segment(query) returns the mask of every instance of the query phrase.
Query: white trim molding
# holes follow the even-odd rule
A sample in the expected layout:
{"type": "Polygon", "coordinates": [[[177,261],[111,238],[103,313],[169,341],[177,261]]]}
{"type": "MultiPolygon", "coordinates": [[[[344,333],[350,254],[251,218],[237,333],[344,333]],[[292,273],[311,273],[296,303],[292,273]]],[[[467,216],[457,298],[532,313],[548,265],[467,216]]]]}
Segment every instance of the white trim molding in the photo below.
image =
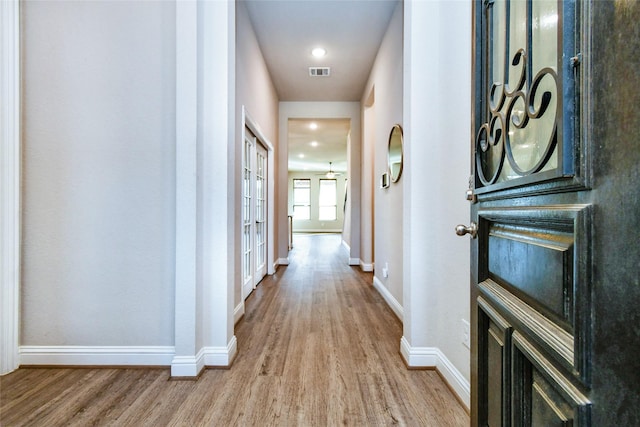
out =
{"type": "Polygon", "coordinates": [[[432,368],[436,369],[462,402],[466,405],[468,411],[470,408],[470,385],[468,380],[464,377],[438,348],[432,347],[412,347],[403,335],[400,345],[400,352],[408,367],[413,368],[432,368]]]}
{"type": "Polygon", "coordinates": [[[16,0],[2,0],[0,4],[0,217],[0,281],[0,298],[1,304],[0,325],[0,375],[8,373],[18,368],[19,364],[20,248],[21,225],[20,220],[21,133],[20,124],[20,8],[20,2],[16,0]]]}
{"type": "Polygon", "coordinates": [[[201,349],[196,356],[174,356],[171,363],[171,378],[194,378],[198,376],[204,367],[203,349],[201,349]]]}
{"type": "Polygon", "coordinates": [[[337,234],[341,233],[342,229],[322,228],[311,228],[309,229],[297,229],[293,230],[294,235],[295,234],[311,234],[309,233],[318,234],[337,234]]]}
{"type": "Polygon", "coordinates": [[[176,350],[173,346],[20,346],[20,365],[48,365],[83,366],[170,366],[176,350]]]}
{"type": "Polygon", "coordinates": [[[235,324],[244,316],[245,310],[245,305],[243,300],[242,302],[237,305],[234,310],[234,324],[235,324]]]}
{"type": "Polygon", "coordinates": [[[203,348],[202,352],[205,366],[210,367],[230,367],[237,353],[237,340],[235,336],[232,337],[227,346],[228,347],[207,347],[203,348]]]}
{"type": "Polygon", "coordinates": [[[404,311],[402,306],[389,291],[385,286],[378,278],[374,276],[373,279],[373,285],[375,289],[379,292],[389,306],[399,319],[401,321],[403,321],[404,311]]]}
{"type": "Polygon", "coordinates": [[[226,347],[204,347],[194,356],[178,356],[174,357],[171,366],[171,376],[175,378],[186,378],[197,377],[205,367],[229,367],[237,354],[237,340],[234,335],[226,347]]]}
{"type": "MultiPolygon", "coordinates": [[[[348,260],[348,265],[351,266],[359,266],[360,264],[360,260],[359,258],[355,258],[349,257],[348,260]]],[[[348,254],[350,255],[351,253],[351,248],[349,244],[344,240],[342,240],[342,244],[346,249],[348,254]]]]}
{"type": "Polygon", "coordinates": [[[289,259],[288,257],[286,258],[278,258],[276,262],[276,266],[281,265],[289,265],[289,259]]]}
{"type": "Polygon", "coordinates": [[[360,258],[359,262],[360,268],[361,266],[362,271],[367,272],[373,272],[374,270],[374,263],[366,263],[362,260],[360,258]]]}

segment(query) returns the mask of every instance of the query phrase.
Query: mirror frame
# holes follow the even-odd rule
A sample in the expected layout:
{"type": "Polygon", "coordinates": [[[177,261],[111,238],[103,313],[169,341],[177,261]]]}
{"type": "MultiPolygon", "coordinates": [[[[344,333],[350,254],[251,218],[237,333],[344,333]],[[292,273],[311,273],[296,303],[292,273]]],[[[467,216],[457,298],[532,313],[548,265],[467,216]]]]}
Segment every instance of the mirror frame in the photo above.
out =
{"type": "Polygon", "coordinates": [[[387,164],[390,180],[394,183],[398,182],[402,174],[403,166],[404,147],[403,134],[403,130],[400,124],[394,124],[390,132],[387,150],[387,164]],[[398,149],[399,146],[399,153],[400,157],[399,166],[396,176],[392,167],[392,143],[394,140],[399,142],[394,144],[393,152],[395,153],[398,149]],[[394,139],[394,135],[397,137],[394,139]]]}

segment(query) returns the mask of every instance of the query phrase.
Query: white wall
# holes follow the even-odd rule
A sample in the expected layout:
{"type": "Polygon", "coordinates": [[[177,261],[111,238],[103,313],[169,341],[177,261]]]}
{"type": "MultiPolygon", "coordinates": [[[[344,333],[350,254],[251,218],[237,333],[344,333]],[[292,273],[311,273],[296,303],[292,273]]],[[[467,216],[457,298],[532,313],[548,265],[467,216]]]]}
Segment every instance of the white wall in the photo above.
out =
{"type": "MultiPolygon", "coordinates": [[[[348,198],[350,206],[350,222],[351,228],[350,241],[344,242],[350,246],[350,259],[359,259],[360,223],[360,179],[361,137],[360,102],[279,102],[279,144],[278,157],[280,164],[284,165],[288,164],[288,119],[303,118],[346,118],[351,120],[351,125],[348,149],[349,164],[348,169],[348,198]]],[[[281,191],[278,195],[278,249],[277,255],[281,263],[288,263],[288,220],[287,216],[288,196],[285,191],[281,191]]],[[[276,185],[283,190],[288,187],[288,172],[286,166],[279,169],[276,185]]]]}
{"type": "MultiPolygon", "coordinates": [[[[278,97],[261,52],[244,3],[236,2],[236,121],[236,141],[235,145],[236,161],[236,171],[241,174],[242,168],[242,107],[244,106],[251,118],[259,127],[261,132],[274,147],[274,151],[268,154],[274,156],[274,166],[276,171],[280,166],[277,160],[278,145],[278,97]]],[[[238,282],[234,289],[235,306],[241,303],[242,297],[241,289],[242,285],[241,256],[241,251],[237,251],[235,258],[235,276],[238,282]]],[[[277,221],[273,240],[268,242],[274,252],[278,242],[277,221]]],[[[242,190],[241,184],[242,180],[239,174],[235,180],[235,188],[236,194],[241,194],[242,190]]],[[[242,219],[240,215],[236,215],[235,230],[242,231],[242,219]]],[[[236,245],[238,249],[242,247],[241,235],[239,231],[236,235],[236,245]]],[[[274,184],[275,192],[268,197],[278,198],[278,191],[285,192],[274,184]]],[[[275,219],[282,215],[287,216],[286,210],[280,213],[276,204],[275,219]]],[[[241,198],[237,199],[236,212],[242,212],[241,205],[241,198]]]]}
{"type": "MultiPolygon", "coordinates": [[[[374,91],[374,105],[363,110],[364,129],[366,133],[363,150],[365,154],[363,172],[368,175],[363,177],[363,182],[369,179],[369,185],[363,187],[363,201],[365,192],[371,192],[373,212],[368,212],[363,209],[362,216],[373,215],[373,241],[374,283],[385,297],[400,317],[403,298],[403,203],[403,189],[405,178],[401,176],[400,180],[385,189],[380,188],[379,182],[382,174],[388,171],[387,155],[388,139],[393,124],[402,124],[403,116],[403,23],[402,4],[398,3],[383,39],[364,92],[362,104],[366,105],[372,91],[374,91]],[[388,266],[388,277],[384,278],[382,270],[388,266]]],[[[365,235],[363,230],[363,245],[366,246],[365,235]]]]}
{"type": "Polygon", "coordinates": [[[470,170],[471,132],[470,128],[471,58],[471,3],[457,1],[405,2],[405,72],[404,95],[405,152],[404,189],[404,327],[401,351],[410,366],[436,365],[465,402],[469,403],[469,351],[462,343],[462,319],[469,319],[469,239],[455,236],[454,225],[469,222],[469,203],[465,198],[470,170]]]}
{"type": "Polygon", "coordinates": [[[317,175],[313,173],[293,172],[289,172],[288,187],[288,213],[293,216],[293,179],[310,179],[310,200],[311,204],[310,211],[310,219],[307,220],[293,219],[293,232],[342,232],[344,220],[344,212],[346,181],[346,176],[336,176],[336,220],[332,221],[323,220],[319,220],[319,203],[318,205],[320,180],[327,177],[317,175]]]}
{"type": "Polygon", "coordinates": [[[175,153],[175,4],[168,2],[24,2],[22,20],[24,109],[23,246],[22,317],[21,344],[41,346],[172,346],[174,337],[175,153]]]}

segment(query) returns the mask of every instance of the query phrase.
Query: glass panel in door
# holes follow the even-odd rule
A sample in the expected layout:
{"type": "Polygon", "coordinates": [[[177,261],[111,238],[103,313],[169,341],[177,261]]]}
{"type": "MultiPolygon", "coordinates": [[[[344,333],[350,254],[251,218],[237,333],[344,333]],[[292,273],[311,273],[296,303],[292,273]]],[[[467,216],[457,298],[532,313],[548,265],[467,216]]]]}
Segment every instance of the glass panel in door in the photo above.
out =
{"type": "Polygon", "coordinates": [[[568,136],[572,126],[563,126],[563,104],[571,101],[562,98],[562,56],[557,49],[563,38],[558,23],[560,3],[556,1],[524,1],[492,0],[485,2],[484,52],[485,56],[483,90],[486,101],[480,114],[482,122],[476,132],[476,168],[479,181],[479,192],[518,185],[534,181],[554,178],[562,174],[562,165],[559,161],[563,137],[568,136]]]}
{"type": "Polygon", "coordinates": [[[255,196],[255,228],[256,232],[255,237],[255,262],[256,268],[254,285],[258,283],[266,274],[267,245],[267,213],[267,155],[266,150],[259,144],[257,144],[256,151],[256,174],[255,183],[256,187],[255,196]]]}
{"type": "Polygon", "coordinates": [[[243,255],[243,289],[242,294],[245,299],[253,289],[253,268],[252,264],[253,248],[253,229],[252,206],[253,202],[252,177],[252,154],[254,144],[252,139],[245,138],[243,153],[243,192],[242,196],[243,204],[242,210],[243,214],[243,229],[242,233],[243,255]]]}

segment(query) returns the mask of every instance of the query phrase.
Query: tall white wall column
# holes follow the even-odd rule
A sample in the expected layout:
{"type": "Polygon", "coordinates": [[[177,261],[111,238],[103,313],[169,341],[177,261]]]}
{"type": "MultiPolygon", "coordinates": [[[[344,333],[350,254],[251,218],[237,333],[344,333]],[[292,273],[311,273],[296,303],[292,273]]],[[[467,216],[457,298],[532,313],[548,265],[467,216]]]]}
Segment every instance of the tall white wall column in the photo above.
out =
{"type": "Polygon", "coordinates": [[[198,63],[198,15],[196,1],[185,1],[176,3],[176,170],[176,232],[175,355],[172,362],[171,371],[173,377],[197,376],[205,363],[201,357],[199,361],[196,357],[202,342],[197,335],[197,323],[202,314],[197,305],[198,285],[198,253],[197,238],[198,234],[197,211],[197,155],[198,119],[197,115],[198,91],[197,71],[198,63]]]}
{"type": "Polygon", "coordinates": [[[175,356],[171,365],[172,377],[196,377],[204,366],[228,366],[237,352],[236,340],[233,334],[233,289],[236,258],[234,244],[234,200],[233,181],[235,176],[233,143],[234,139],[235,69],[235,4],[227,2],[186,1],[177,3],[177,95],[176,118],[177,123],[176,160],[177,185],[176,204],[176,293],[175,316],[175,356]]]}
{"type": "Polygon", "coordinates": [[[234,144],[235,138],[235,2],[220,1],[199,3],[199,19],[202,48],[201,80],[202,86],[199,91],[202,114],[200,118],[201,130],[199,164],[202,169],[201,184],[199,191],[202,245],[202,260],[201,271],[203,283],[202,303],[204,316],[202,324],[205,366],[228,366],[237,352],[236,339],[233,333],[234,285],[235,262],[240,262],[235,246],[235,215],[236,197],[234,181],[236,177],[234,144]]]}
{"type": "Polygon", "coordinates": [[[0,2],[0,164],[0,272],[1,276],[0,291],[0,375],[10,372],[19,366],[19,321],[20,269],[20,169],[21,162],[20,101],[20,54],[19,50],[20,16],[18,0],[7,0],[0,2]]]}

